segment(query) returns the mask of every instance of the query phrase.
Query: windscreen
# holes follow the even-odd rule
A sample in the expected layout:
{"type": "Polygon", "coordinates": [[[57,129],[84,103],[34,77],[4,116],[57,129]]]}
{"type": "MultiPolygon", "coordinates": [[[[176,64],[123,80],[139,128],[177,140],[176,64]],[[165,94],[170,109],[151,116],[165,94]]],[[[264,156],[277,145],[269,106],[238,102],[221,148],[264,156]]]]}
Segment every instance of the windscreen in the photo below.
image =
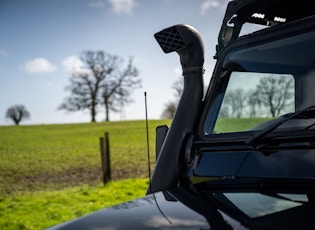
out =
{"type": "MultiPolygon", "coordinates": [[[[305,33],[266,41],[259,44],[236,49],[228,54],[224,59],[220,78],[219,91],[210,106],[204,125],[204,133],[207,135],[238,132],[244,132],[263,129],[275,121],[307,107],[315,104],[315,96],[313,87],[315,84],[315,32],[311,31],[305,33]]],[[[303,122],[297,122],[295,126],[302,125],[303,122]]]]}

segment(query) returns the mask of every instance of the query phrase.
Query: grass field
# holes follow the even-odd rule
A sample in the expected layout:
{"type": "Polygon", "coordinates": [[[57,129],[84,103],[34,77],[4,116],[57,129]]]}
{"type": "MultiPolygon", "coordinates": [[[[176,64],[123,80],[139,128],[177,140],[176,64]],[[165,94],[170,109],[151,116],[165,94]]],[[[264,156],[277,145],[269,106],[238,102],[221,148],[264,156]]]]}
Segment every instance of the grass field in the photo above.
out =
{"type": "MultiPolygon", "coordinates": [[[[41,229],[85,214],[98,209],[139,197],[145,194],[147,187],[147,161],[146,130],[145,121],[126,121],[120,122],[76,124],[21,126],[0,126],[0,229],[41,229]],[[105,132],[109,133],[110,139],[112,182],[104,186],[102,186],[99,139],[105,132]]],[[[152,157],[152,167],[154,167],[155,131],[156,126],[160,124],[170,124],[170,121],[154,121],[149,121],[150,150],[152,157]]]]}
{"type": "MultiPolygon", "coordinates": [[[[145,121],[126,121],[124,122],[92,123],[83,124],[49,125],[27,126],[0,126],[0,195],[5,195],[22,191],[33,191],[49,189],[57,189],[85,184],[96,185],[101,182],[101,171],[99,139],[107,131],[110,136],[112,180],[128,178],[142,178],[147,176],[147,159],[146,136],[145,121]]],[[[154,154],[155,127],[160,124],[170,123],[170,121],[149,121],[150,153],[154,154]]],[[[154,163],[154,155],[151,162],[154,163]]]]}
{"type": "Polygon", "coordinates": [[[0,198],[0,229],[3,230],[43,229],[53,225],[73,219],[94,211],[126,201],[144,196],[148,185],[148,179],[127,179],[109,183],[105,186],[100,185],[96,186],[78,186],[61,190],[47,191],[25,192],[0,198]]]}
{"type": "MultiPolygon", "coordinates": [[[[147,188],[147,154],[145,121],[124,121],[120,122],[53,125],[16,126],[0,126],[0,229],[41,229],[85,214],[98,209],[139,197],[144,195],[147,188]],[[112,183],[102,186],[99,139],[105,132],[109,132],[110,138],[112,183]]],[[[218,129],[223,132],[244,130],[263,120],[248,119],[238,120],[232,119],[220,120],[218,129]]],[[[150,151],[151,155],[151,170],[155,167],[155,129],[157,125],[170,124],[170,120],[154,120],[149,122],[150,151]]]]}

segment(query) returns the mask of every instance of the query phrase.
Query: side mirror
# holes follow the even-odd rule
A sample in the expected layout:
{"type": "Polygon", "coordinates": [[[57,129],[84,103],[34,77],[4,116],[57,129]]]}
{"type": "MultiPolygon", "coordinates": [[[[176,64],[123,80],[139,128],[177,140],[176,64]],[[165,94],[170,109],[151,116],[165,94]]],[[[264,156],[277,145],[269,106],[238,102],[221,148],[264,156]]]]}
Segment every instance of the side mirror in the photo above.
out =
{"type": "Polygon", "coordinates": [[[156,131],[156,161],[158,158],[159,154],[164,142],[166,136],[169,129],[170,128],[166,125],[159,125],[161,126],[157,126],[156,131]]]}

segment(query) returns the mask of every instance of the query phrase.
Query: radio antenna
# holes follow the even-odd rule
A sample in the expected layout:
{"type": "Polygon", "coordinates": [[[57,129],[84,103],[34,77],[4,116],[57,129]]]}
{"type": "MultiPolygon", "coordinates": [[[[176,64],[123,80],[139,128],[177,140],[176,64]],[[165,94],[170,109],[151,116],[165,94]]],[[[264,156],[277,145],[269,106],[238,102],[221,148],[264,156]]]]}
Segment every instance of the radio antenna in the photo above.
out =
{"type": "Polygon", "coordinates": [[[144,92],[145,102],[145,111],[146,127],[146,131],[147,147],[147,152],[148,164],[148,168],[149,184],[149,189],[151,192],[151,175],[150,158],[150,153],[149,138],[148,123],[147,106],[147,94],[148,93],[144,92]]]}
{"type": "MultiPolygon", "coordinates": [[[[147,94],[148,93],[144,92],[145,102],[145,111],[146,123],[146,127],[147,145],[147,149],[148,167],[149,185],[149,190],[148,188],[147,194],[151,193],[152,189],[151,177],[150,156],[149,138],[148,120],[147,109],[147,94]]],[[[152,193],[153,197],[159,211],[166,220],[171,224],[173,224],[172,223],[163,212],[160,208],[160,207],[156,199],[155,193],[152,193]]]]}

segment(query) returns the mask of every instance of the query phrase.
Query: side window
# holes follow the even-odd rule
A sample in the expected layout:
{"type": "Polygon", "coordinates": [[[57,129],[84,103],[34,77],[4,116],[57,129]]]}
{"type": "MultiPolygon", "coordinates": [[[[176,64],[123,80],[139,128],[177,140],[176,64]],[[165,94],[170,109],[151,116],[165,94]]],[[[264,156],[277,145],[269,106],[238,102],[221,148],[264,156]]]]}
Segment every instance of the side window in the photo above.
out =
{"type": "Polygon", "coordinates": [[[218,99],[216,112],[209,111],[208,116],[213,116],[213,114],[218,114],[214,117],[206,119],[213,122],[206,122],[204,129],[206,134],[215,134],[248,131],[266,121],[294,111],[295,99],[294,89],[295,87],[293,75],[288,74],[260,73],[248,72],[232,72],[224,95],[220,95],[221,99],[218,99]]]}

